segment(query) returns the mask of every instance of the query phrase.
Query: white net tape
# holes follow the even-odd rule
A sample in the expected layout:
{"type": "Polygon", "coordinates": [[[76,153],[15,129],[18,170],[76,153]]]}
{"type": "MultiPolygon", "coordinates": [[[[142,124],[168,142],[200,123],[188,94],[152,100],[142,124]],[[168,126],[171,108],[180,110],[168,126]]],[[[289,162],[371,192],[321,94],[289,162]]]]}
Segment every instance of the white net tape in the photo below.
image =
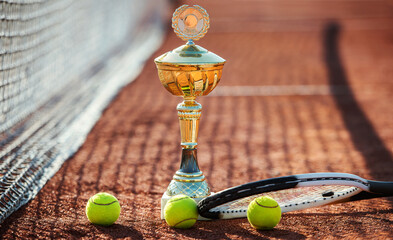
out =
{"type": "Polygon", "coordinates": [[[160,44],[163,34],[161,23],[161,13],[165,8],[166,1],[144,0],[119,0],[115,1],[97,0],[13,0],[0,1],[0,222],[21,206],[34,197],[51,176],[60,168],[62,163],[78,149],[105,107],[120,89],[138,74],[144,62],[160,44]]]}

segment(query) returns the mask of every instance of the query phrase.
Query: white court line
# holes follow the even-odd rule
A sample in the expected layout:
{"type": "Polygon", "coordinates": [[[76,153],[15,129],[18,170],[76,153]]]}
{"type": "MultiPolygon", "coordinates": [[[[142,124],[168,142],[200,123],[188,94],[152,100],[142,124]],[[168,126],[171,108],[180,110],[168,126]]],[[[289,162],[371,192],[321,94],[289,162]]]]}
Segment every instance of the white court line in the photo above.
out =
{"type": "Polygon", "coordinates": [[[322,95],[346,95],[351,93],[347,86],[343,86],[337,85],[338,86],[320,85],[270,85],[266,86],[220,86],[215,89],[209,96],[299,96],[322,95]]]}

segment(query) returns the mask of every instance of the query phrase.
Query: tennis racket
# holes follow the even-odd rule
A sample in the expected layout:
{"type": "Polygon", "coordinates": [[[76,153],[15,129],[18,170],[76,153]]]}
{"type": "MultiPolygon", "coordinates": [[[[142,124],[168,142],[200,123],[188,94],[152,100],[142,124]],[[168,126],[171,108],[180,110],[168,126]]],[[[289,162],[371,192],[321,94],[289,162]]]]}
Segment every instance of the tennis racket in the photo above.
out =
{"type": "Polygon", "coordinates": [[[384,182],[367,180],[353,174],[341,173],[309,173],[267,179],[249,183],[230,188],[217,193],[203,199],[198,204],[198,208],[199,214],[203,217],[213,219],[221,219],[242,218],[247,216],[247,212],[248,204],[254,199],[260,196],[267,195],[275,199],[280,205],[282,212],[288,212],[326,205],[334,203],[354,201],[373,198],[393,196],[393,182],[384,182]]]}

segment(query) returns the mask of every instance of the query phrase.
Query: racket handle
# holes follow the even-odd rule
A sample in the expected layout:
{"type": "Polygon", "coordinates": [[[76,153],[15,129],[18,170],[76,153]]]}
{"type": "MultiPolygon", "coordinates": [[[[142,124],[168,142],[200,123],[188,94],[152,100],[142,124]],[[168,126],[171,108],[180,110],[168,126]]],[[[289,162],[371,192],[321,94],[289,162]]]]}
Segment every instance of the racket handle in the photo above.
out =
{"type": "Polygon", "coordinates": [[[387,196],[393,196],[393,182],[389,182],[373,181],[369,180],[368,183],[370,184],[369,188],[370,192],[383,194],[387,196]]]}

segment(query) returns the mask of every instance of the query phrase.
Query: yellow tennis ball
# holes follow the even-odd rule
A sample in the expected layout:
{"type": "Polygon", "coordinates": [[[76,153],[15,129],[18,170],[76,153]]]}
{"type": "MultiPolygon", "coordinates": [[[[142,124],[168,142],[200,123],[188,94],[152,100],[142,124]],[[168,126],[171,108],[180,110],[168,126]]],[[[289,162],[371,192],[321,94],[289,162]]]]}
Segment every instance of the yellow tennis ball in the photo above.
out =
{"type": "Polygon", "coordinates": [[[180,228],[184,229],[192,227],[196,223],[198,216],[197,203],[193,199],[188,196],[182,194],[173,197],[168,201],[164,209],[164,216],[166,221],[169,226],[176,228],[180,228]]]}
{"type": "Polygon", "coordinates": [[[247,212],[247,216],[248,220],[253,227],[257,229],[261,229],[265,230],[274,228],[281,220],[281,209],[278,203],[272,198],[268,196],[263,196],[255,199],[249,204],[247,212]]]}
{"type": "Polygon", "coordinates": [[[86,213],[87,217],[91,223],[99,225],[108,226],[113,224],[118,218],[121,210],[120,205],[117,199],[112,195],[108,193],[102,192],[98,193],[90,198],[86,206],[86,213]]]}

